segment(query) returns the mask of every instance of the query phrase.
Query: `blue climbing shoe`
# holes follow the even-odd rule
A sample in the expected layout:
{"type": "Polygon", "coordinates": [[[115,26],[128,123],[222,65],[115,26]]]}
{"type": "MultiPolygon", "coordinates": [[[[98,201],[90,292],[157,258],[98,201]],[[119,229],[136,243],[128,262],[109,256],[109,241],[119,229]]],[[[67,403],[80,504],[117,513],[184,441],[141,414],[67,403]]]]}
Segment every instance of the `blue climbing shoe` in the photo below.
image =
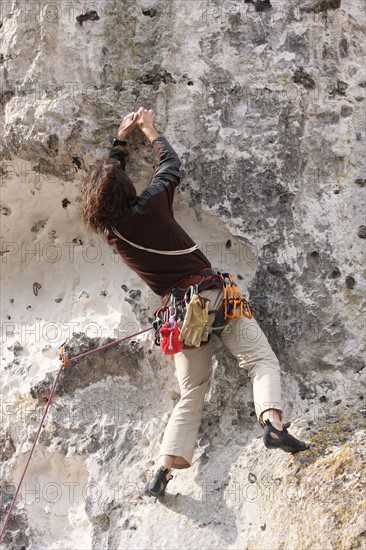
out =
{"type": "MultiPolygon", "coordinates": [[[[169,481],[166,477],[170,470],[169,468],[165,468],[161,466],[152,479],[146,484],[145,489],[145,494],[156,497],[164,497],[166,487],[169,481]]],[[[171,480],[174,477],[172,476],[171,480]]]]}
{"type": "Polygon", "coordinates": [[[282,430],[278,430],[274,428],[269,420],[266,420],[265,422],[263,439],[265,447],[269,449],[281,449],[286,452],[293,453],[310,449],[310,446],[303,442],[297,439],[287,432],[287,428],[290,424],[284,425],[282,430]]]}

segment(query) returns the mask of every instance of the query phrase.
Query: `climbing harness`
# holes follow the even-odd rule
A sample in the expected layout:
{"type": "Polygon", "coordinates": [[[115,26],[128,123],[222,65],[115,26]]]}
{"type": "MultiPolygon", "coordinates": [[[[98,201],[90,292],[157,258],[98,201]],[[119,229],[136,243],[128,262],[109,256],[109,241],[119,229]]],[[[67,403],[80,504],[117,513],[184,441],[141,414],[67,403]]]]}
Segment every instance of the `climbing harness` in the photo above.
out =
{"type": "Polygon", "coordinates": [[[177,345],[173,345],[173,341],[177,344],[177,337],[184,342],[185,348],[198,347],[209,340],[211,332],[227,331],[234,321],[244,316],[251,318],[252,314],[248,303],[239,290],[232,276],[228,273],[223,273],[208,268],[198,273],[177,284],[164,293],[165,301],[164,305],[157,310],[154,315],[155,343],[160,346],[164,354],[173,355],[182,349],[177,345]],[[205,299],[199,296],[199,291],[205,289],[214,280],[220,281],[216,288],[223,288],[223,300],[217,310],[208,310],[205,299]],[[208,321],[208,314],[216,314],[212,326],[208,321]],[[181,285],[191,280],[195,282],[187,287],[181,285]],[[174,324],[174,321],[183,321],[183,324],[174,324]]]}
{"type": "Polygon", "coordinates": [[[3,526],[0,532],[0,542],[4,534],[18,495],[24,478],[35,449],[36,445],[47,415],[50,405],[55,393],[56,387],[63,369],[78,360],[86,358],[93,354],[144,333],[152,329],[154,327],[148,327],[148,328],[140,331],[128,336],[103,345],[95,349],[80,354],[70,359],[67,359],[64,346],[63,344],[59,350],[59,359],[61,363],[59,369],[56,374],[54,381],[48,396],[45,401],[46,405],[35,437],[25,466],[12,501],[8,512],[5,518],[3,526]]]}

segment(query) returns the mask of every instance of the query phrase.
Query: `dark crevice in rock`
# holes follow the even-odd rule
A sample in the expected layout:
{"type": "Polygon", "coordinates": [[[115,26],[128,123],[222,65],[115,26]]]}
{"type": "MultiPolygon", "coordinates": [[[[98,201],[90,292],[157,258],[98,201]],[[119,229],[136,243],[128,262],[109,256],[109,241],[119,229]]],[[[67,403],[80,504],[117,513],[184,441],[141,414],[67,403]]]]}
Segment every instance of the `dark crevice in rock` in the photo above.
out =
{"type": "Polygon", "coordinates": [[[51,134],[53,135],[50,135],[47,141],[47,146],[50,152],[51,156],[56,156],[58,153],[59,138],[58,137],[56,134],[51,134]]]}
{"type": "Polygon", "coordinates": [[[355,180],[355,184],[359,185],[361,187],[365,187],[366,185],[366,178],[359,178],[355,180]]]}
{"type": "Polygon", "coordinates": [[[31,232],[36,233],[37,233],[43,228],[44,228],[48,220],[46,218],[45,220],[41,220],[37,222],[35,222],[31,228],[31,232]]]}
{"type": "Polygon", "coordinates": [[[293,80],[295,83],[303,85],[306,89],[314,89],[315,87],[315,82],[313,78],[300,67],[301,68],[297,69],[293,76],[293,80]]]}
{"type": "Polygon", "coordinates": [[[347,276],[345,281],[346,283],[347,288],[352,289],[356,286],[356,281],[351,275],[347,276]]]}
{"type": "Polygon", "coordinates": [[[341,110],[341,117],[345,118],[351,116],[353,113],[354,112],[352,107],[347,105],[342,105],[341,110]]]}
{"type": "Polygon", "coordinates": [[[75,164],[78,170],[81,168],[81,162],[79,158],[77,157],[72,157],[72,161],[74,165],[75,164]]]}
{"type": "Polygon", "coordinates": [[[340,95],[341,96],[346,96],[346,91],[349,85],[347,83],[340,80],[337,80],[336,86],[330,91],[329,95],[332,96],[340,95]]]}
{"type": "Polygon", "coordinates": [[[341,0],[315,0],[305,5],[300,7],[302,11],[311,13],[317,13],[324,12],[330,9],[339,9],[341,6],[341,0]]]}
{"type": "Polygon", "coordinates": [[[83,14],[82,14],[76,17],[76,21],[78,22],[81,27],[85,21],[96,21],[100,20],[100,18],[95,10],[91,10],[83,14]]]}
{"type": "Polygon", "coordinates": [[[363,239],[365,239],[366,237],[366,227],[365,225],[361,225],[358,230],[358,236],[363,239]]]}
{"type": "Polygon", "coordinates": [[[244,3],[251,4],[255,7],[255,11],[257,12],[261,12],[270,10],[272,7],[270,0],[245,0],[244,3]]]}
{"type": "Polygon", "coordinates": [[[40,283],[36,282],[34,282],[32,286],[34,295],[37,296],[39,291],[42,287],[42,285],[40,283]]]}
{"type": "Polygon", "coordinates": [[[343,57],[343,58],[348,56],[349,46],[347,39],[344,36],[339,42],[339,46],[340,56],[343,57]]]}
{"type": "Polygon", "coordinates": [[[0,448],[2,449],[1,458],[2,461],[5,461],[11,458],[16,451],[16,448],[13,440],[11,436],[10,428],[7,428],[5,433],[0,435],[0,448]]]}
{"type": "Polygon", "coordinates": [[[267,265],[267,269],[270,274],[275,276],[280,277],[284,275],[285,273],[285,269],[280,265],[276,262],[271,262],[271,263],[267,265]]]}
{"type": "Polygon", "coordinates": [[[335,267],[332,272],[331,275],[332,278],[337,278],[341,276],[341,272],[338,267],[335,267]]]}
{"type": "Polygon", "coordinates": [[[142,14],[145,16],[152,18],[156,16],[157,14],[157,10],[154,8],[145,8],[143,9],[142,10],[142,14]]]}
{"type": "Polygon", "coordinates": [[[110,519],[108,515],[104,513],[97,516],[93,516],[89,519],[93,524],[99,526],[102,531],[106,531],[109,529],[110,525],[110,519]]]}
{"type": "Polygon", "coordinates": [[[295,197],[295,194],[291,192],[286,192],[279,195],[279,202],[282,204],[284,204],[289,202],[291,198],[295,197]]]}
{"type": "Polygon", "coordinates": [[[129,297],[126,297],[125,300],[126,301],[130,303],[135,303],[135,302],[140,300],[141,298],[141,291],[139,290],[130,290],[129,293],[129,297]]]}
{"type": "Polygon", "coordinates": [[[3,90],[5,91],[0,91],[0,104],[3,105],[7,103],[14,97],[15,97],[15,92],[12,90],[3,90]]]}
{"type": "Polygon", "coordinates": [[[164,70],[154,71],[150,73],[143,74],[138,80],[143,84],[148,85],[158,85],[161,83],[167,84],[176,83],[176,82],[172,75],[168,71],[164,70]]]}
{"type": "Polygon", "coordinates": [[[11,215],[12,211],[11,208],[3,205],[0,206],[0,211],[2,215],[7,216],[11,215]]]}

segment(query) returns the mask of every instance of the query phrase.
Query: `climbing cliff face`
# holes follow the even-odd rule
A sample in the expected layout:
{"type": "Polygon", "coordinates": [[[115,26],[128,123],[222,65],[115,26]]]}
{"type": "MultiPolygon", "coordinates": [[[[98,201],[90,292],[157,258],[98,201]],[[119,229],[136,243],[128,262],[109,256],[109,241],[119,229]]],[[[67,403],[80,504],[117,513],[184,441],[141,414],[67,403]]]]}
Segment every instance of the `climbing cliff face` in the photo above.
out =
{"type": "MultiPolygon", "coordinates": [[[[142,106],[156,110],[158,127],[181,156],[183,177],[175,199],[176,217],[215,266],[230,271],[250,299],[254,313],[280,360],[283,373],[284,417],[292,422],[292,433],[312,444],[311,450],[296,456],[265,450],[255,418],[253,398],[248,376],[215,340],[214,374],[207,397],[192,469],[177,472],[162,503],[142,495],[144,484],[155,468],[164,427],[179,396],[172,360],[161,355],[150,332],[65,368],[3,540],[1,548],[154,548],[342,549],[365,547],[365,389],[363,345],[365,278],[362,261],[366,235],[365,214],[365,0],[172,0],[21,2],[0,2],[1,204],[2,423],[0,437],[2,452],[2,522],[23,469],[58,365],[58,347],[65,341],[69,357],[149,327],[159,299],[123,265],[98,235],[91,234],[81,223],[80,184],[93,161],[106,155],[122,116],[142,106]]],[[[128,141],[128,173],[140,191],[147,185],[157,162],[149,144],[137,130],[128,141]]]]}

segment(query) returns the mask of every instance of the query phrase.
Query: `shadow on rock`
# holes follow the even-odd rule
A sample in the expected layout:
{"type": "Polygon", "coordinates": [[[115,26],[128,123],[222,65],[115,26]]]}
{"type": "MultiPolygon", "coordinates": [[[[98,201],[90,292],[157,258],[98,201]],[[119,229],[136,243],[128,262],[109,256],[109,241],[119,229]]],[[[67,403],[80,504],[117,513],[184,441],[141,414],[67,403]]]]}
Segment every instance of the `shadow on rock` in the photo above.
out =
{"type": "MultiPolygon", "coordinates": [[[[72,394],[77,390],[99,382],[109,376],[127,376],[137,381],[141,370],[141,359],[143,355],[143,345],[136,341],[132,340],[130,342],[116,345],[108,349],[99,351],[89,357],[77,361],[66,366],[62,372],[56,390],[56,395],[72,394]]],[[[78,355],[97,348],[111,342],[111,339],[89,338],[82,334],[76,334],[72,340],[65,348],[66,354],[69,361],[78,355]]],[[[48,395],[54,380],[55,373],[47,373],[45,379],[32,388],[30,392],[32,397],[43,403],[47,402],[48,395]]]]}
{"type": "Polygon", "coordinates": [[[203,497],[201,501],[187,495],[166,493],[164,500],[160,501],[161,505],[180,516],[184,516],[190,519],[196,525],[197,529],[201,529],[206,528],[212,531],[215,535],[220,537],[227,543],[234,544],[237,538],[236,516],[226,505],[222,496],[219,492],[215,494],[211,494],[209,500],[203,497]]]}

